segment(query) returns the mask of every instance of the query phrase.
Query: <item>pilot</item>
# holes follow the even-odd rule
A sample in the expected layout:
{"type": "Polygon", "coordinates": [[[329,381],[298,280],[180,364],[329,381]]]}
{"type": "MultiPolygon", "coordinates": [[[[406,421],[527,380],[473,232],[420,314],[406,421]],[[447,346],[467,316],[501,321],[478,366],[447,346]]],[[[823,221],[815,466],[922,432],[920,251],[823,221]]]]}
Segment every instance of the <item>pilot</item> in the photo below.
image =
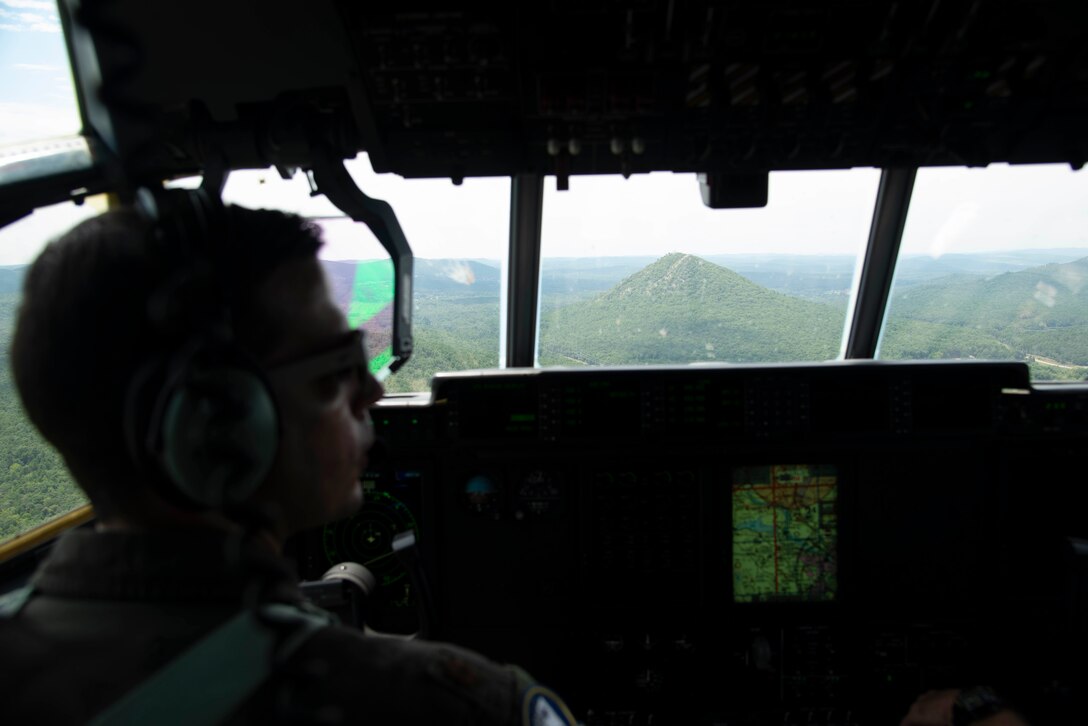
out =
{"type": "Polygon", "coordinates": [[[161,240],[161,226],[135,210],[116,210],[82,223],[46,248],[28,272],[10,355],[16,384],[29,418],[56,449],[96,510],[96,525],[69,532],[57,542],[25,592],[10,598],[0,625],[0,683],[4,683],[4,720],[12,723],[161,722],[154,708],[169,708],[172,723],[231,722],[565,724],[575,721],[564,702],[517,667],[500,665],[454,645],[380,637],[324,621],[307,607],[282,551],[289,535],[353,514],[363,501],[360,479],[374,435],[368,410],[384,393],[367,369],[363,343],[333,302],[316,254],[321,242],[317,228],[295,215],[222,206],[213,245],[197,239],[187,257],[161,240]],[[215,640],[235,619],[252,640],[215,640]],[[238,642],[256,642],[261,648],[235,647],[238,642]],[[261,613],[244,622],[238,613],[261,613]]]}

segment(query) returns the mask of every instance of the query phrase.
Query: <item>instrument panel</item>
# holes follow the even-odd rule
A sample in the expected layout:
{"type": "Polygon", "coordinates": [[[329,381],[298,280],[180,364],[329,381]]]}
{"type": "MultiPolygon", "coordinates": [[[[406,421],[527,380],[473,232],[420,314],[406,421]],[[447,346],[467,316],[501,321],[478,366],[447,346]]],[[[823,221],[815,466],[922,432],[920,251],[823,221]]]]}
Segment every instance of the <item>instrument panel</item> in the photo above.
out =
{"type": "Polygon", "coordinates": [[[415,527],[435,607],[434,638],[470,646],[499,661],[516,662],[562,693],[585,723],[857,724],[898,721],[916,696],[930,688],[982,683],[997,685],[1035,711],[1062,714],[1062,691],[1083,674],[1066,655],[1085,633],[1073,543],[1088,526],[1075,515],[1086,494],[1063,476],[1088,435],[1088,393],[1080,388],[1034,390],[1018,364],[870,364],[508,372],[439,376],[428,405],[382,405],[376,416],[395,453],[367,479],[367,504],[359,514],[299,542],[304,578],[350,552],[390,566],[370,613],[404,633],[414,630],[414,596],[409,579],[378,551],[398,527],[415,527]]]}

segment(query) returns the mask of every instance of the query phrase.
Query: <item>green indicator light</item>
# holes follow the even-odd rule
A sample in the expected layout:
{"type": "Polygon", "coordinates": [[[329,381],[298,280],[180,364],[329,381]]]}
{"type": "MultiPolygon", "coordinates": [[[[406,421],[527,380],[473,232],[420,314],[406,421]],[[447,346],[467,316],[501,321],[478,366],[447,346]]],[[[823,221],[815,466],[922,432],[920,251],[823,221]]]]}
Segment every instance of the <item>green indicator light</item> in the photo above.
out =
{"type": "Polygon", "coordinates": [[[535,414],[526,413],[524,414],[511,414],[510,419],[511,422],[533,422],[536,418],[535,414]]]}
{"type": "Polygon", "coordinates": [[[414,418],[410,421],[413,425],[417,425],[418,423],[418,419],[414,418]]]}

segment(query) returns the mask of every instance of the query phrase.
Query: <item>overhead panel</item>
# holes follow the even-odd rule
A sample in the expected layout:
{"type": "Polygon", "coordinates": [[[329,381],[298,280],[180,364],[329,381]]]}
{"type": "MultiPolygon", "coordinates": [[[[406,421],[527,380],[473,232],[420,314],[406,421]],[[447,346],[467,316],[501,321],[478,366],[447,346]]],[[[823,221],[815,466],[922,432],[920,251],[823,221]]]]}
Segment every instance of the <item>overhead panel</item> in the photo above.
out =
{"type": "Polygon", "coordinates": [[[1088,153],[1088,63],[1084,55],[1088,7],[1077,3],[1000,0],[914,3],[854,0],[821,3],[652,0],[485,4],[315,2],[304,4],[277,0],[232,4],[195,1],[173,10],[127,0],[109,4],[92,21],[104,77],[114,84],[106,99],[121,117],[121,145],[152,169],[179,172],[199,168],[207,155],[222,152],[233,166],[292,165],[308,157],[308,138],[318,132],[345,157],[366,150],[376,169],[413,177],[460,177],[485,175],[641,173],[657,170],[734,174],[796,169],[1055,162],[1082,163],[1088,153]],[[145,144],[149,127],[159,146],[145,144]]]}

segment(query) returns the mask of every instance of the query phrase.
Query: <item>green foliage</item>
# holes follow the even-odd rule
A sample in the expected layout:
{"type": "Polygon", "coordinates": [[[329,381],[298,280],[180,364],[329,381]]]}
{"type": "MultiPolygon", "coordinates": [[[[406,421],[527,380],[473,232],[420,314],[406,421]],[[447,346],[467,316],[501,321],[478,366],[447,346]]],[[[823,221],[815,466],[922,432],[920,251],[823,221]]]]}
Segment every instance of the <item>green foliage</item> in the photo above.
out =
{"type": "Polygon", "coordinates": [[[1050,264],[1016,272],[1008,272],[991,277],[958,274],[911,287],[895,295],[891,305],[881,353],[881,357],[903,359],[932,358],[971,358],[1028,361],[1034,378],[1044,380],[1083,380],[1088,374],[1088,264],[1087,258],[1063,264],[1050,264]]]}
{"type": "Polygon", "coordinates": [[[962,326],[893,317],[887,324],[880,352],[880,358],[904,360],[951,359],[1024,360],[1014,348],[997,340],[992,334],[962,326]]]}
{"type": "Polygon", "coordinates": [[[541,323],[541,359],[544,364],[658,364],[708,361],[723,362],[764,362],[832,359],[837,353],[845,314],[844,310],[770,291],[731,271],[694,256],[675,253],[666,256],[593,299],[544,312],[541,323]]]}
{"type": "MultiPolygon", "coordinates": [[[[465,340],[450,332],[438,329],[422,328],[414,334],[414,352],[408,363],[399,371],[384,382],[386,392],[395,393],[430,390],[432,377],[439,372],[498,367],[498,336],[487,342],[465,340]]],[[[497,321],[498,313],[497,308],[494,313],[497,321]]]]}
{"type": "Polygon", "coordinates": [[[499,333],[499,300],[497,296],[481,296],[466,292],[457,292],[449,294],[431,294],[417,295],[413,317],[414,344],[412,358],[396,373],[384,382],[386,390],[392,393],[430,390],[430,380],[436,372],[496,367],[498,363],[499,333]]]}
{"type": "Polygon", "coordinates": [[[11,377],[8,356],[12,324],[18,301],[18,293],[2,293],[0,297],[0,406],[0,522],[0,540],[7,539],[66,513],[86,503],[86,499],[72,480],[57,452],[43,441],[23,412],[11,377]]]}

